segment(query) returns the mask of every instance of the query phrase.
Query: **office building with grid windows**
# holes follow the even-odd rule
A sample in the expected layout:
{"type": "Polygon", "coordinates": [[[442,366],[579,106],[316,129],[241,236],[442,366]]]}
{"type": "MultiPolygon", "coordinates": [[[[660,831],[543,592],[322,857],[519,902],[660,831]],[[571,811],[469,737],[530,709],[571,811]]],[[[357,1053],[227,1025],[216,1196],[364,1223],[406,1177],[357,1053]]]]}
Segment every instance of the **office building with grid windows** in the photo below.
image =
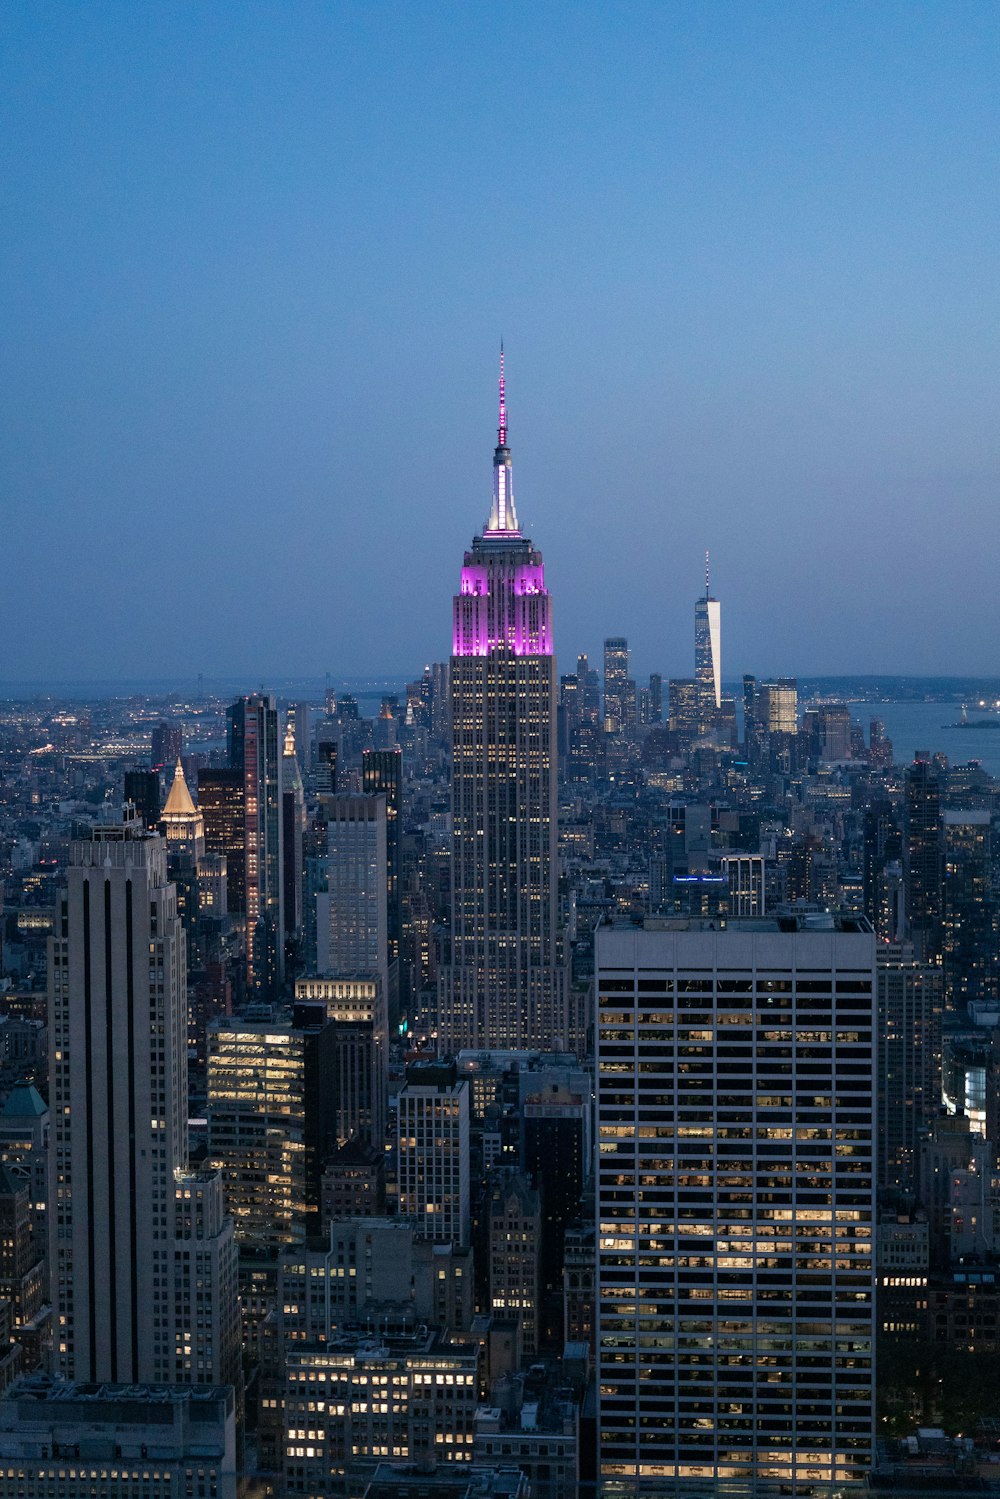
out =
{"type": "Polygon", "coordinates": [[[680,1494],[725,1480],[740,1484],[842,1483],[864,1478],[873,1449],[875,952],[867,920],[804,915],[760,920],[647,919],[644,926],[606,926],[597,933],[598,1260],[599,1468],[605,1494],[680,1494]]]}

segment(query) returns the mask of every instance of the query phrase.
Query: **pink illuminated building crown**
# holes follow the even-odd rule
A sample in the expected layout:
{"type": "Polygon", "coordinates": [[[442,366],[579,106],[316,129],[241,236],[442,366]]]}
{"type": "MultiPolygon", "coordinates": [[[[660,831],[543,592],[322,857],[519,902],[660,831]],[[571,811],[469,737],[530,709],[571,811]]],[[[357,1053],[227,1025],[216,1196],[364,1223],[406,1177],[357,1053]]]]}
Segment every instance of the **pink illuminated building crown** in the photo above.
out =
{"type": "Polygon", "coordinates": [[[507,441],[504,360],[502,345],[500,355],[498,443],[494,455],[493,501],[483,534],[474,538],[472,550],[465,554],[460,593],[454,597],[454,656],[484,656],[497,652],[508,652],[518,656],[552,655],[551,600],[545,586],[542,556],[519,530],[513,494],[511,456],[507,441]]]}

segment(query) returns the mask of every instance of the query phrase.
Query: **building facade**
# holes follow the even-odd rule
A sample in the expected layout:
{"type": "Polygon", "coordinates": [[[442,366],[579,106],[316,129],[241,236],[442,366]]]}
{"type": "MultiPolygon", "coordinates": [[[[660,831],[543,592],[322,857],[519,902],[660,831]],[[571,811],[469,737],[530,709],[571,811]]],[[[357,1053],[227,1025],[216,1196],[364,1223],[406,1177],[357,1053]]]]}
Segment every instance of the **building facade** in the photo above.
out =
{"type": "Polygon", "coordinates": [[[830,930],[782,929],[777,922],[648,921],[644,928],[603,927],[597,933],[599,1469],[606,1493],[682,1493],[688,1483],[765,1480],[787,1485],[860,1480],[872,1460],[874,1411],[874,939],[867,922],[826,919],[830,930]]]}
{"type": "Polygon", "coordinates": [[[233,1390],[228,1387],[75,1383],[61,1384],[33,1374],[17,1383],[0,1403],[0,1499],[152,1499],[237,1499],[236,1416],[233,1390]]]}
{"type": "Polygon", "coordinates": [[[282,746],[279,741],[278,713],[274,699],[261,693],[238,699],[227,709],[229,765],[239,774],[242,794],[243,840],[245,863],[245,910],[248,989],[257,996],[270,1002],[278,997],[284,973],[283,840],[281,781],[282,746]]]}
{"type": "Polygon", "coordinates": [[[877,949],[878,1001],[878,1186],[914,1189],[917,1183],[919,1141],[940,1110],[942,1083],[942,1024],[943,996],[941,968],[919,962],[911,944],[879,943],[877,949]]]}
{"type": "Polygon", "coordinates": [[[722,704],[721,653],[721,603],[710,595],[706,565],[706,593],[697,599],[695,605],[695,681],[697,685],[699,728],[702,734],[710,734],[717,725],[722,704]]]}
{"type": "Polygon", "coordinates": [[[460,591],[454,600],[451,672],[452,806],[451,960],[439,979],[438,1049],[545,1046],[555,1036],[567,1036],[567,978],[559,960],[557,873],[556,665],[553,653],[551,605],[541,555],[519,529],[513,496],[501,365],[501,399],[492,506],[487,524],[465,556],[460,591]]]}
{"type": "Polygon", "coordinates": [[[418,1235],[463,1246],[469,1243],[471,1226],[470,1129],[470,1090],[467,1080],[456,1081],[454,1076],[432,1076],[447,1069],[428,1068],[426,1080],[419,1080],[420,1069],[410,1069],[406,1085],[400,1090],[397,1103],[397,1160],[400,1216],[410,1221],[418,1235]]]}
{"type": "Polygon", "coordinates": [[[167,881],[164,841],[135,822],[95,829],[91,839],[75,842],[50,955],[50,1016],[54,1045],[48,1225],[51,1292],[55,1307],[55,1365],[69,1379],[239,1384],[239,1330],[232,1221],[225,1215],[219,1180],[211,1173],[187,1173],[187,1065],[185,949],[174,886],[167,881]]]}
{"type": "Polygon", "coordinates": [[[173,885],[168,883],[164,842],[135,823],[95,828],[92,839],[75,841],[50,949],[50,1023],[53,1043],[50,1226],[50,1265],[56,1313],[56,1366],[65,1377],[92,1380],[153,1381],[171,1376],[162,1371],[172,1356],[173,1312],[169,1271],[173,1247],[174,1173],[187,1165],[185,948],[173,885]]]}

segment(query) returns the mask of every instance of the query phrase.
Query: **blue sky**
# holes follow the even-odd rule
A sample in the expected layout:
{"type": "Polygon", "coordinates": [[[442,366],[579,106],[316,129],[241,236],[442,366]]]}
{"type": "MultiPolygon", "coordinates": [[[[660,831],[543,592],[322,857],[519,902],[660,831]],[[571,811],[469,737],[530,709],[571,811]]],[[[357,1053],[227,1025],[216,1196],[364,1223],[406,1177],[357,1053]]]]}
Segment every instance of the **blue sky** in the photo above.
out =
{"type": "Polygon", "coordinates": [[[1000,9],[992,4],[510,4],[6,4],[0,14],[0,254],[0,547],[5,679],[405,671],[446,654],[462,552],[489,510],[497,344],[505,338],[515,489],[521,520],[545,555],[562,666],[609,634],[628,634],[637,671],[690,672],[693,604],[708,546],[723,611],[724,672],[997,671],[1000,333],[1000,9]]]}

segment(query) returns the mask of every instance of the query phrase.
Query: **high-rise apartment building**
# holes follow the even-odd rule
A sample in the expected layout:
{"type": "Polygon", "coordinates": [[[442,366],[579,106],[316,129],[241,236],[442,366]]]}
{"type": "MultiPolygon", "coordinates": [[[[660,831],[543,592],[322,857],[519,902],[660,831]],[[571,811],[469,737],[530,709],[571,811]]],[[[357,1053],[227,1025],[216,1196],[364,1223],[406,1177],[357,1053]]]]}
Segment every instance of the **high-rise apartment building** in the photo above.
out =
{"type": "Polygon", "coordinates": [[[283,915],[281,769],[282,747],[279,741],[278,714],[274,699],[259,693],[235,700],[227,711],[229,764],[241,777],[245,867],[245,912],[248,987],[260,998],[273,1001],[278,995],[284,972],[284,919],[283,915]]]}
{"type": "Polygon", "coordinates": [[[866,921],[809,916],[769,921],[647,920],[645,927],[603,927],[597,932],[598,1286],[599,1471],[606,1494],[683,1493],[683,1482],[763,1481],[790,1486],[860,1480],[873,1459],[875,940],[866,921]]]}
{"type": "Polygon", "coordinates": [[[545,1046],[555,1035],[579,1045],[578,1036],[568,1037],[566,974],[559,961],[557,867],[556,669],[552,643],[551,599],[545,585],[542,556],[519,530],[513,495],[501,364],[500,419],[494,461],[493,503],[487,525],[465,555],[460,591],[453,601],[454,642],[450,676],[452,733],[452,818],[451,961],[440,978],[438,1038],[440,1050],[545,1046]]]}

